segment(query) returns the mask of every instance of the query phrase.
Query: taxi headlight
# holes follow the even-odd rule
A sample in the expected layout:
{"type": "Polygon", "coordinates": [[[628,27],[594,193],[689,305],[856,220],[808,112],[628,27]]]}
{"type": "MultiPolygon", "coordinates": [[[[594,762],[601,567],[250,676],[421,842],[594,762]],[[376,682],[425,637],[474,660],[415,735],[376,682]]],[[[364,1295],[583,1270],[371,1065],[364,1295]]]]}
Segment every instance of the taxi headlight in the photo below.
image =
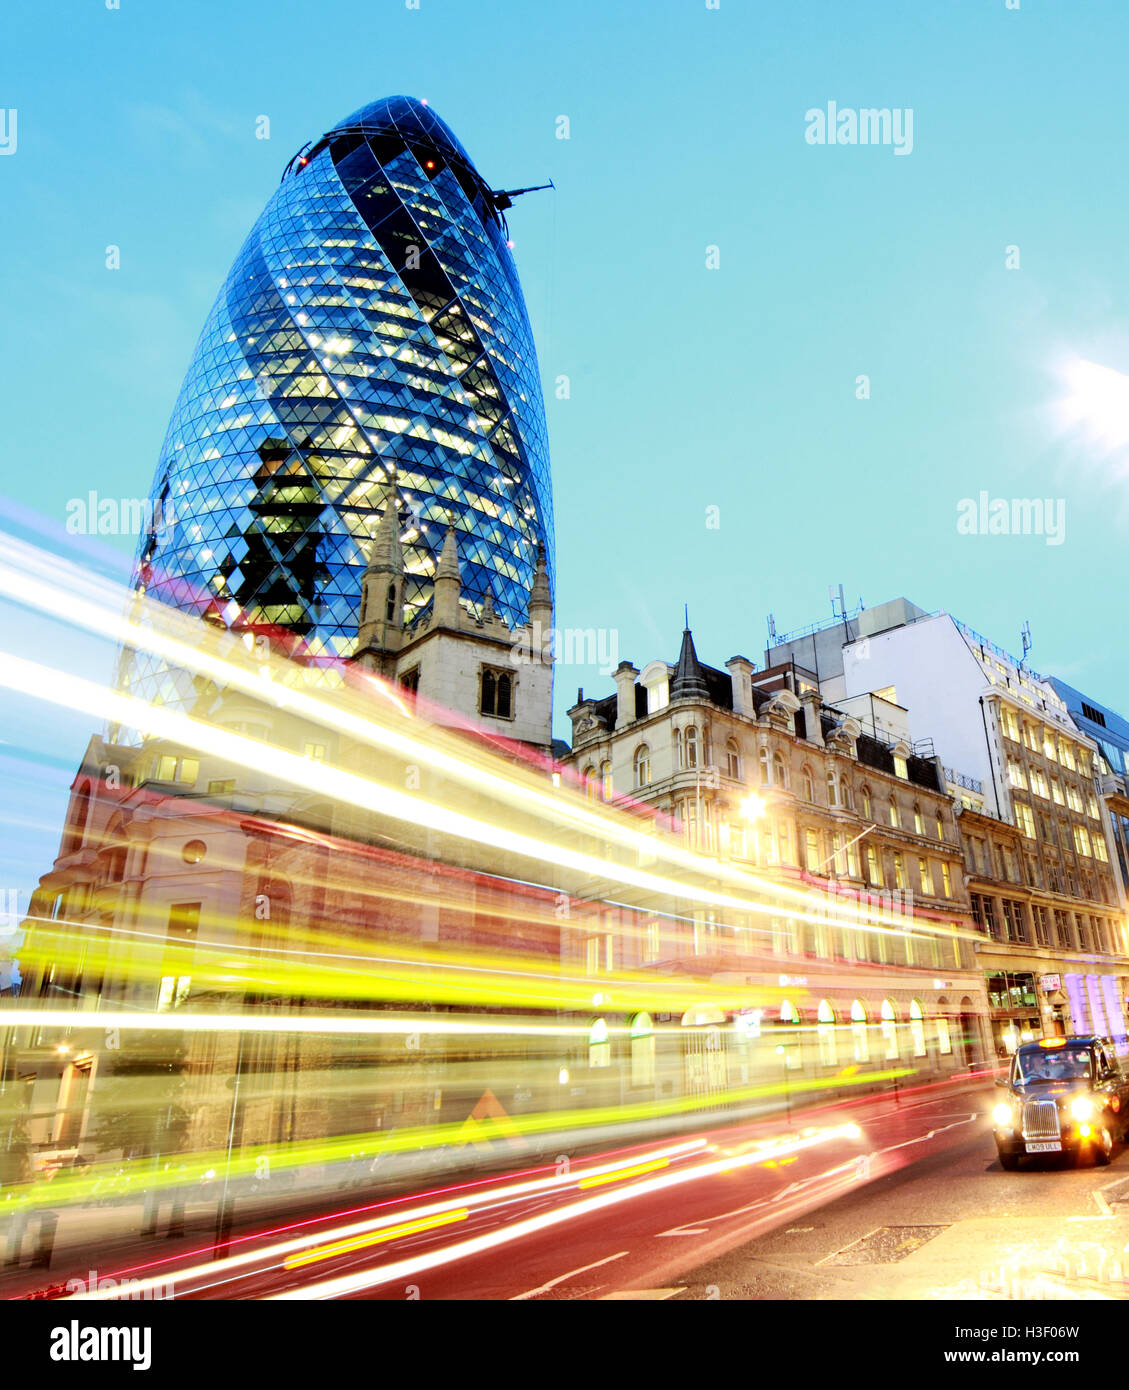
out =
{"type": "Polygon", "coordinates": [[[993,1118],[996,1124],[1002,1126],[1007,1126],[1013,1124],[1013,1111],[1011,1106],[1002,1102],[994,1107],[993,1114],[993,1118]]]}
{"type": "Polygon", "coordinates": [[[1085,1121],[1091,1118],[1095,1108],[1093,1103],[1089,1098],[1079,1097],[1071,1102],[1071,1113],[1074,1120],[1085,1121]]]}

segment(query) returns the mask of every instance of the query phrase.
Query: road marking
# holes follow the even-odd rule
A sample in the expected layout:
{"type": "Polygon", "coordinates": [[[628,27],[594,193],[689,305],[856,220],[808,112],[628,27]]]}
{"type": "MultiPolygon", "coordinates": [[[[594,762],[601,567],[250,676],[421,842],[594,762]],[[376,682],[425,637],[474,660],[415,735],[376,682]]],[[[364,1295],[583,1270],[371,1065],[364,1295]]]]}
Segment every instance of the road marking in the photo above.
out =
{"type": "Polygon", "coordinates": [[[657,1234],[656,1238],[667,1237],[689,1236],[709,1233],[708,1228],[704,1227],[685,1226],[681,1226],[657,1234]]]}
{"type": "Polygon", "coordinates": [[[1102,1191],[1099,1190],[1091,1193],[1102,1213],[1106,1217],[1112,1218],[1113,1214],[1109,1203],[1102,1191]]]}
{"type": "Polygon", "coordinates": [[[624,1251],[566,1273],[536,1288],[512,1297],[509,1301],[520,1301],[531,1298],[541,1293],[549,1290],[577,1275],[599,1267],[626,1256],[629,1252],[624,1251]]]}
{"type": "Polygon", "coordinates": [[[641,1290],[629,1290],[617,1291],[606,1295],[602,1295],[598,1301],[625,1301],[648,1300],[665,1301],[684,1291],[687,1286],[680,1286],[671,1288],[660,1288],[641,1290]]]}

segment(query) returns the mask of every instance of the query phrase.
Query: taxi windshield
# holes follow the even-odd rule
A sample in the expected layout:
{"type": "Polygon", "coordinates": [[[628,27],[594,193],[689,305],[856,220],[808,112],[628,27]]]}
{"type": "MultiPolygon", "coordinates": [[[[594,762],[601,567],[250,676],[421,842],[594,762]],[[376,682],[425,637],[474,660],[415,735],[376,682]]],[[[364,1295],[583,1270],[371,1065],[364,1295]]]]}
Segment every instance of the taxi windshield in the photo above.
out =
{"type": "Polygon", "coordinates": [[[1016,1080],[1021,1083],[1062,1081],[1090,1079],[1092,1073],[1090,1051],[1086,1048],[1062,1048],[1053,1050],[1036,1049],[1029,1052],[1020,1052],[1016,1057],[1016,1080]]]}

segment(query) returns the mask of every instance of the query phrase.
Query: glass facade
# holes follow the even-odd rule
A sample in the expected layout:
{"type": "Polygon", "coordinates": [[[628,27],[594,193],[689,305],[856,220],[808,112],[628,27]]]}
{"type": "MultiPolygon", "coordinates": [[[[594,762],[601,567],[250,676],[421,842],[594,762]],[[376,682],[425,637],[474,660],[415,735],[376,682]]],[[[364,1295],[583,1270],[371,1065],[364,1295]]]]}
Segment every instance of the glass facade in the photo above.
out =
{"type": "MultiPolygon", "coordinates": [[[[152,489],[152,523],[138,546],[135,585],[155,599],[235,625],[278,626],[298,636],[311,658],[343,657],[353,651],[368,542],[393,493],[400,516],[408,622],[429,601],[434,570],[448,522],[458,534],[464,600],[492,605],[513,626],[525,621],[539,544],[553,577],[553,524],[547,436],[537,360],[502,210],[509,200],[493,195],[448,127],[423,102],[398,96],[366,106],[294,157],[236,259],[204,326],[171,419],[152,489]]],[[[144,683],[145,656],[134,656],[130,684],[144,683]]]]}

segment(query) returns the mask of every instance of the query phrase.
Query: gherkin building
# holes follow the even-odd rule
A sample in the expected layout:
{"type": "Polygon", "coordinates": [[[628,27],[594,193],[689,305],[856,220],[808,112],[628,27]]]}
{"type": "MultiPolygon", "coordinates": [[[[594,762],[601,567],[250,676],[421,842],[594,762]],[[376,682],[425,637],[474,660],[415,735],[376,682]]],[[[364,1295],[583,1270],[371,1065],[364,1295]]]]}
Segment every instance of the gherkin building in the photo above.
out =
{"type": "MultiPolygon", "coordinates": [[[[427,604],[446,526],[457,531],[464,600],[492,607],[514,627],[525,620],[539,546],[553,575],[553,520],[547,436],[537,359],[504,217],[512,195],[492,191],[446,124],[423,101],[395,96],[366,106],[296,154],[235,260],[201,333],[165,438],[150,499],[152,521],[139,543],[134,583],[147,596],[232,628],[285,629],[313,660],[346,657],[355,645],[362,577],[376,523],[388,505],[397,506],[406,571],[405,616],[410,622],[427,604]]],[[[146,685],[145,656],[133,652],[130,685],[146,685]]]]}

